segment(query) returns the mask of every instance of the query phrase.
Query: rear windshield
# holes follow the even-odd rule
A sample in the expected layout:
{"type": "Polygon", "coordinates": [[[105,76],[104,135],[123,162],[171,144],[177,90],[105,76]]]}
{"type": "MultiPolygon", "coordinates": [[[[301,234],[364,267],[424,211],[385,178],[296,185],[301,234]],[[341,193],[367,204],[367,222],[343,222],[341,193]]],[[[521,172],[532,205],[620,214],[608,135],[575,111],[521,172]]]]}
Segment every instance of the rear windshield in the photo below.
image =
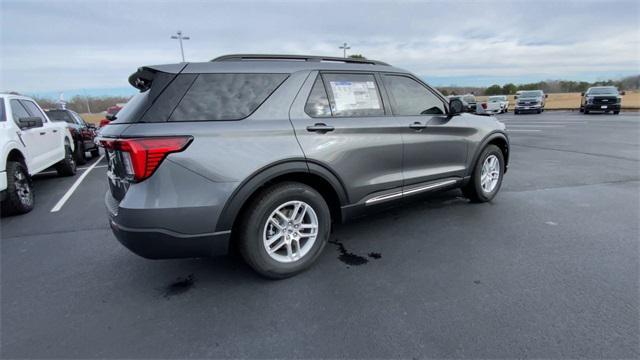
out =
{"type": "Polygon", "coordinates": [[[506,100],[506,96],[492,96],[487,99],[491,102],[495,102],[502,101],[506,100]]]}
{"type": "Polygon", "coordinates": [[[154,78],[150,89],[135,96],[117,113],[115,123],[178,121],[219,121],[244,119],[253,113],[275,90],[287,78],[289,74],[228,73],[204,74],[181,74],[177,75],[158,73],[154,78]]]}
{"type": "Polygon", "coordinates": [[[71,124],[75,123],[73,119],[67,111],[61,110],[48,110],[47,114],[50,120],[57,122],[64,122],[71,123],[71,124]]]}
{"type": "Polygon", "coordinates": [[[476,101],[475,96],[471,95],[465,95],[463,98],[464,101],[468,102],[472,102],[476,101]]]}

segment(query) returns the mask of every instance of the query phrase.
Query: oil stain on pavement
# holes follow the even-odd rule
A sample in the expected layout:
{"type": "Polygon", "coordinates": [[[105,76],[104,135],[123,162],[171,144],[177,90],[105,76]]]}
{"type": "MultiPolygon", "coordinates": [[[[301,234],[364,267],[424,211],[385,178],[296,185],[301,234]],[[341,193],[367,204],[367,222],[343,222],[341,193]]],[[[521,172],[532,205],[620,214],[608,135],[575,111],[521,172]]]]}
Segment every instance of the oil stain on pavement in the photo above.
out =
{"type": "Polygon", "coordinates": [[[194,287],[194,283],[195,281],[194,276],[195,275],[191,274],[184,278],[178,278],[173,282],[165,287],[163,290],[164,296],[167,300],[173,296],[180,295],[187,292],[194,287]]]}
{"type": "MultiPolygon", "coordinates": [[[[357,266],[365,264],[370,261],[365,257],[351,252],[347,250],[345,246],[337,239],[328,242],[337,246],[340,253],[338,259],[344,263],[350,266],[357,266]]],[[[367,255],[373,259],[380,259],[382,254],[372,252],[367,255]]]]}

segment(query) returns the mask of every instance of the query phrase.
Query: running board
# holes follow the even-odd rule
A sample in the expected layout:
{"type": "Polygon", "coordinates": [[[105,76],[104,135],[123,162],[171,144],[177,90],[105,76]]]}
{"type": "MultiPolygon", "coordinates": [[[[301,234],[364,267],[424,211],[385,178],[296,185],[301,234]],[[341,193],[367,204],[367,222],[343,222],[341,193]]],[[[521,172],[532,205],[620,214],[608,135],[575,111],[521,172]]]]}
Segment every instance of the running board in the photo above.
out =
{"type": "Polygon", "coordinates": [[[451,185],[456,184],[459,180],[455,179],[451,179],[413,188],[406,190],[374,197],[365,201],[366,206],[375,204],[384,201],[390,200],[401,197],[418,194],[424,192],[437,189],[451,185]]]}

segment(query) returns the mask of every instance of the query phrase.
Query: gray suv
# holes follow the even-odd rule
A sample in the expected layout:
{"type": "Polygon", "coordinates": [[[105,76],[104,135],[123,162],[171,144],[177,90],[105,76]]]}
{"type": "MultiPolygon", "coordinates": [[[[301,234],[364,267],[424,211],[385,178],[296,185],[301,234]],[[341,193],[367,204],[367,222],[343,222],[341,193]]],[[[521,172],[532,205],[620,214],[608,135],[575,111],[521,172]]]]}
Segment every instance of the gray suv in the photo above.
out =
{"type": "Polygon", "coordinates": [[[105,198],[112,230],[121,243],[135,253],[147,258],[204,257],[237,248],[249,265],[265,277],[281,278],[293,275],[312,265],[328,241],[332,223],[346,220],[397,201],[433,191],[460,188],[472,202],[486,202],[496,197],[509,161],[509,144],[504,125],[492,117],[463,113],[460,99],[449,100],[412,74],[379,61],[305,56],[269,55],[227,55],[205,63],[186,63],[141,67],[128,80],[139,92],[101,132],[100,142],[107,152],[109,189],[105,198]]]}

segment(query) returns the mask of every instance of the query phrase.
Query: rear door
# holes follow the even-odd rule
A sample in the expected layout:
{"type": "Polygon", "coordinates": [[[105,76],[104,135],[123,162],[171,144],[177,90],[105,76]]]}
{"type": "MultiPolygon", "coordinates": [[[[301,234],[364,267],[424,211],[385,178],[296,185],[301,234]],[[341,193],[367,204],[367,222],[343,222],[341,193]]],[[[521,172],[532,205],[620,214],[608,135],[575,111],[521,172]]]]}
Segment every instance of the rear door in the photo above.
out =
{"type": "Polygon", "coordinates": [[[297,137],[307,160],[325,167],[336,174],[345,186],[351,203],[362,203],[386,194],[401,191],[402,179],[402,142],[400,123],[385,108],[386,97],[380,92],[379,77],[372,72],[324,72],[312,71],[293,104],[290,116],[297,137]]]}
{"type": "Polygon", "coordinates": [[[467,142],[465,138],[470,133],[470,129],[462,122],[456,122],[456,117],[450,117],[446,115],[447,110],[444,99],[421,82],[411,76],[403,74],[382,74],[385,88],[389,95],[392,111],[397,121],[402,124],[402,135],[404,144],[403,159],[403,175],[405,188],[420,184],[451,177],[455,178],[464,176],[467,156],[467,142]]]}
{"type": "Polygon", "coordinates": [[[64,128],[61,126],[55,125],[51,123],[40,108],[36,104],[36,103],[30,100],[20,100],[31,116],[39,118],[42,120],[43,125],[40,129],[39,133],[40,137],[39,144],[45,148],[45,160],[49,166],[50,165],[64,158],[64,150],[62,136],[63,138],[62,132],[64,128]]]}

